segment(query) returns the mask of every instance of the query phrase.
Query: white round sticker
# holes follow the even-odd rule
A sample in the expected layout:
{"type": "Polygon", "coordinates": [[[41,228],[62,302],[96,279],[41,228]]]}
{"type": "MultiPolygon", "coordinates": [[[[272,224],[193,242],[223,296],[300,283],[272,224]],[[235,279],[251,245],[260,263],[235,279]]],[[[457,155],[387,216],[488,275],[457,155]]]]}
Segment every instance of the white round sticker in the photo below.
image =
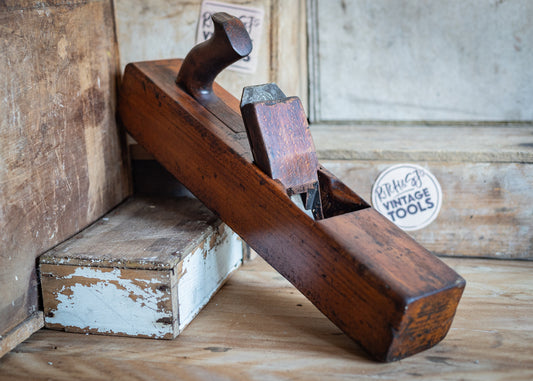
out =
{"type": "Polygon", "coordinates": [[[427,169],[415,164],[398,164],[388,168],[379,175],[372,188],[372,204],[377,211],[404,230],[409,231],[417,230],[427,226],[436,219],[442,204],[442,191],[439,182],[427,169]]]}

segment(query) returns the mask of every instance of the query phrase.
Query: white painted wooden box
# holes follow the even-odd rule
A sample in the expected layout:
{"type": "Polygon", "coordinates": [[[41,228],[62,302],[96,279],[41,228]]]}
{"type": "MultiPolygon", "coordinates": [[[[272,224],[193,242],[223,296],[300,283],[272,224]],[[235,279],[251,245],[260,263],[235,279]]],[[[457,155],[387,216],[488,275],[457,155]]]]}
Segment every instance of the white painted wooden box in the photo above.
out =
{"type": "Polygon", "coordinates": [[[40,257],[40,271],[46,327],[73,332],[169,339],[175,338],[199,312],[222,285],[228,277],[242,262],[242,241],[231,230],[195,199],[185,198],[164,199],[150,198],[133,198],[89,227],[40,257]]]}

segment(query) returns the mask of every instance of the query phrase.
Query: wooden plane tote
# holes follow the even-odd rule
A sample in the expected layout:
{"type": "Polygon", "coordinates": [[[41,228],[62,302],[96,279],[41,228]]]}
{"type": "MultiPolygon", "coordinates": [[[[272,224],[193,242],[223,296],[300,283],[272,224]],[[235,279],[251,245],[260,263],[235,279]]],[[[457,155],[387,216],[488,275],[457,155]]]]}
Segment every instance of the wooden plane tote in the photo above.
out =
{"type": "Polygon", "coordinates": [[[126,67],[119,99],[119,114],[128,132],[200,200],[215,213],[261,256],[311,301],[315,306],[347,335],[358,343],[377,361],[395,361],[431,347],[444,338],[450,327],[465,285],[463,278],[376,211],[318,162],[304,112],[298,98],[288,97],[274,84],[248,87],[244,89],[241,103],[213,81],[226,66],[251,53],[252,43],[240,20],[223,13],[218,13],[213,16],[216,31],[211,39],[194,47],[183,61],[179,59],[132,63],[126,67]]]}

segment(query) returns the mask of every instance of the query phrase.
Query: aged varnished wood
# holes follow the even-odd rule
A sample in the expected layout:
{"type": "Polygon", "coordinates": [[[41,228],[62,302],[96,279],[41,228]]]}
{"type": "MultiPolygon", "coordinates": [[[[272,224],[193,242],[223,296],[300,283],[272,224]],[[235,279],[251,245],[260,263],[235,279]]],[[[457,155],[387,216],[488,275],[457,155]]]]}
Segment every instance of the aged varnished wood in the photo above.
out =
{"type": "Polygon", "coordinates": [[[443,339],[449,329],[465,284],[460,276],[373,209],[332,174],[320,167],[318,172],[324,216],[320,221],[311,218],[291,201],[284,186],[267,175],[253,163],[249,146],[243,135],[244,128],[239,118],[231,117],[238,125],[227,126],[225,115],[238,115],[238,102],[217,85],[213,85],[213,93],[230,104],[221,106],[217,116],[205,108],[184,87],[175,84],[182,63],[180,59],[129,64],[126,69],[119,101],[120,116],[128,132],[209,208],[213,211],[352,339],[358,342],[375,359],[383,361],[397,360],[431,347],[443,339]]]}

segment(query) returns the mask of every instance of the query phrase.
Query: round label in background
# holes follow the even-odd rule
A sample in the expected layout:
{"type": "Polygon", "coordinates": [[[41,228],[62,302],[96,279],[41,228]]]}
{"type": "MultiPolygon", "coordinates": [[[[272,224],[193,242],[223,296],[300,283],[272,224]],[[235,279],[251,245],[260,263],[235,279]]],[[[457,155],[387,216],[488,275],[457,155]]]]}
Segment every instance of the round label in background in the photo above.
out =
{"type": "Polygon", "coordinates": [[[379,175],[372,188],[372,204],[375,209],[403,230],[412,231],[424,228],[437,218],[442,204],[442,191],[438,180],[426,169],[416,164],[398,164],[388,168],[379,175]]]}

